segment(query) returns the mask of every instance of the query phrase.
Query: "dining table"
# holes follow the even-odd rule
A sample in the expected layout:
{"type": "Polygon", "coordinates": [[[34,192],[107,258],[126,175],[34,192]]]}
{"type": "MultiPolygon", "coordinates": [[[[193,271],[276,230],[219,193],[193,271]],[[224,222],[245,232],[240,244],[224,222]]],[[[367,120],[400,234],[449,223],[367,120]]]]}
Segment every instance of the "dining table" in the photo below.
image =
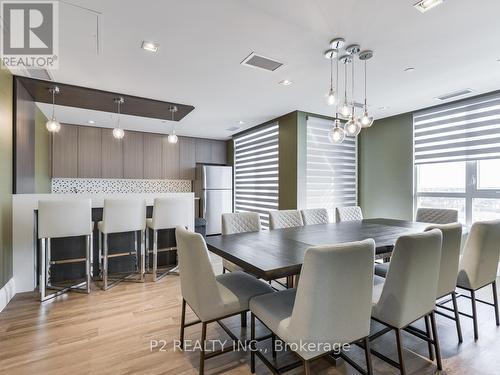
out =
{"type": "Polygon", "coordinates": [[[290,278],[300,273],[306,250],[312,246],[329,245],[365,240],[370,238],[374,240],[376,248],[375,259],[381,259],[388,258],[397,240],[400,236],[422,232],[431,224],[418,222],[381,218],[359,220],[334,223],[311,225],[255,232],[209,236],[206,239],[208,249],[215,254],[233,263],[259,278],[269,281],[282,278],[290,278]]]}

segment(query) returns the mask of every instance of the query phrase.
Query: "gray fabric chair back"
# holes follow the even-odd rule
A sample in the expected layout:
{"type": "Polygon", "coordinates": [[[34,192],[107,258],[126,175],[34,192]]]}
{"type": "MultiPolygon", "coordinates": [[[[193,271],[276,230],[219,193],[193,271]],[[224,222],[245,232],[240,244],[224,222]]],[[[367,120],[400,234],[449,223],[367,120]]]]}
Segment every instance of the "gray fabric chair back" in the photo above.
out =
{"type": "Polygon", "coordinates": [[[375,244],[373,240],[369,239],[364,241],[334,245],[327,245],[308,248],[306,252],[293,310],[288,327],[290,335],[289,339],[313,342],[348,343],[360,339],[369,335],[372,298],[373,274],[373,268],[375,249],[375,244]]]}
{"type": "Polygon", "coordinates": [[[500,251],[500,219],[493,221],[487,221],[474,223],[466,241],[462,258],[460,262],[457,285],[466,288],[476,290],[495,281],[498,267],[500,251]]]}
{"type": "Polygon", "coordinates": [[[416,221],[419,222],[441,224],[456,223],[458,220],[458,210],[446,209],[424,208],[418,208],[416,216],[416,221]]]}
{"type": "Polygon", "coordinates": [[[201,234],[188,231],[182,226],[178,226],[175,233],[176,237],[181,289],[182,296],[200,319],[214,314],[213,309],[222,305],[222,298],[218,287],[205,242],[201,234]]]}
{"type": "Polygon", "coordinates": [[[336,217],[336,222],[347,221],[356,221],[363,220],[363,216],[361,208],[358,206],[349,206],[347,207],[338,207],[335,209],[336,217]]]}
{"type": "Polygon", "coordinates": [[[303,226],[303,222],[302,217],[300,212],[296,210],[281,210],[277,211],[269,211],[269,222],[271,230],[276,229],[287,228],[294,227],[303,226]]]}
{"type": "Polygon", "coordinates": [[[438,286],[442,241],[442,234],[440,230],[434,229],[426,232],[400,237],[397,241],[392,255],[391,262],[380,298],[373,308],[373,317],[391,325],[396,328],[403,328],[417,319],[429,313],[434,309],[438,286]]]}
{"type": "Polygon", "coordinates": [[[318,208],[316,209],[307,209],[301,210],[301,213],[304,225],[329,224],[327,223],[331,222],[329,221],[329,217],[327,209],[323,208],[318,208]]]}
{"type": "Polygon", "coordinates": [[[261,230],[260,217],[258,213],[250,212],[244,212],[240,213],[226,213],[222,214],[222,235],[227,235],[239,233],[253,232],[257,232],[261,230]]]}
{"type": "Polygon", "coordinates": [[[456,288],[456,281],[460,257],[461,242],[462,236],[462,225],[458,223],[451,223],[453,224],[434,225],[427,227],[426,231],[437,229],[441,230],[443,237],[442,244],[439,276],[438,289],[436,298],[440,298],[453,292],[456,288]]]}

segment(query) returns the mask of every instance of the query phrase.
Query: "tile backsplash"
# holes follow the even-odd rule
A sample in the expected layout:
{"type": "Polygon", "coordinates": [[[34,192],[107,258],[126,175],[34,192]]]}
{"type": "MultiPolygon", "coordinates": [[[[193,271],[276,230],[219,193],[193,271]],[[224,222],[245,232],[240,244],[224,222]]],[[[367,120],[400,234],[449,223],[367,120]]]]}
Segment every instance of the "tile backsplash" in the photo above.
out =
{"type": "Polygon", "coordinates": [[[191,180],[165,180],[161,179],[157,180],[149,179],[98,179],[76,178],[53,178],[51,181],[51,189],[52,193],[139,193],[154,193],[177,192],[192,192],[191,180]]]}

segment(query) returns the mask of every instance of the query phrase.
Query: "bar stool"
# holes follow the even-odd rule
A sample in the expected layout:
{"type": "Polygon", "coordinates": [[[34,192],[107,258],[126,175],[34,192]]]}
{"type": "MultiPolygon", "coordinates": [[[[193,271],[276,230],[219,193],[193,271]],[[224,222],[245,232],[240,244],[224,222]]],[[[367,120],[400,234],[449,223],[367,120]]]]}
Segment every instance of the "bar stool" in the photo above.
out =
{"type": "Polygon", "coordinates": [[[187,228],[192,226],[189,221],[189,213],[186,207],[191,207],[186,204],[186,199],[182,198],[156,198],[154,202],[152,219],[146,219],[146,241],[148,273],[150,272],[149,267],[149,254],[152,253],[152,269],[153,281],[157,281],[176,269],[177,266],[166,269],[158,273],[158,253],[178,250],[176,246],[158,249],[158,231],[162,230],[175,229],[178,225],[187,228]],[[153,245],[151,251],[149,244],[149,230],[153,230],[153,245]]]}
{"type": "Polygon", "coordinates": [[[106,290],[113,286],[120,281],[133,281],[144,282],[145,265],[144,248],[144,239],[146,212],[146,204],[144,200],[106,199],[104,199],[103,220],[98,222],[99,238],[99,261],[102,280],[102,289],[106,290]],[[132,273],[122,277],[111,279],[112,283],[108,284],[108,258],[112,257],[129,256],[135,252],[136,261],[136,269],[139,273],[139,279],[130,278],[136,273],[132,273]],[[134,249],[126,252],[116,253],[110,255],[108,249],[108,235],[115,233],[124,233],[126,232],[134,232],[134,249]],[[137,234],[140,230],[140,257],[138,247],[137,234]]]}
{"type": "Polygon", "coordinates": [[[38,236],[40,243],[40,280],[39,284],[40,298],[41,302],[67,292],[72,291],[90,293],[90,287],[92,256],[92,234],[91,203],[91,199],[83,199],[79,200],[38,201],[38,236]],[[86,254],[84,258],[76,258],[60,260],[55,261],[51,260],[51,238],[74,237],[85,236],[86,246],[86,254]],[[77,284],[68,286],[60,286],[52,285],[50,267],[55,264],[70,263],[77,263],[85,262],[86,281],[77,284]],[[46,289],[53,289],[58,290],[54,293],[46,295],[46,289]]]}

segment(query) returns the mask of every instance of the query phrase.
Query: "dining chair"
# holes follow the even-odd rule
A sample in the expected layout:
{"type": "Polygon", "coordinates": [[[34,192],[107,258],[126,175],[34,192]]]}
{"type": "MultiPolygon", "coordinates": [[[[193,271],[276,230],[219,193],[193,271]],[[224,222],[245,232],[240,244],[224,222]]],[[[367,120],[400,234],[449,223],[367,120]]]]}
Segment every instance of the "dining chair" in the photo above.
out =
{"type": "Polygon", "coordinates": [[[472,306],[472,315],[461,312],[460,314],[473,319],[474,339],[478,340],[478,325],[476,301],[493,307],[495,312],[496,325],[500,327],[500,320],[498,306],[498,299],[496,285],[496,279],[500,253],[500,220],[494,221],[488,221],[476,222],[473,224],[465,244],[463,255],[460,261],[457,283],[457,287],[470,292],[470,296],[460,295],[458,296],[470,298],[472,306]],[[490,285],[492,286],[493,298],[493,303],[477,299],[476,296],[476,291],[490,285]]]}
{"type": "Polygon", "coordinates": [[[323,208],[317,208],[315,209],[307,209],[301,210],[301,213],[304,225],[329,224],[327,223],[331,222],[329,221],[329,217],[327,209],[323,208]]]}
{"type": "Polygon", "coordinates": [[[419,222],[438,224],[443,224],[454,223],[458,222],[458,210],[448,209],[424,208],[418,208],[416,215],[416,221],[419,222]]]}
{"type": "MultiPolygon", "coordinates": [[[[422,318],[426,321],[426,335],[414,334],[434,347],[435,351],[438,370],[443,370],[434,310],[439,280],[439,270],[441,258],[442,234],[439,229],[433,229],[426,232],[399,237],[394,248],[391,264],[385,279],[375,276],[375,282],[373,294],[373,301],[372,318],[387,327],[369,336],[372,341],[386,333],[394,330],[396,338],[398,357],[398,363],[377,351],[372,350],[373,354],[400,370],[401,375],[406,374],[401,331],[406,328],[410,328],[410,324],[422,318]]],[[[433,361],[433,353],[429,351],[429,358],[433,361]]]]}
{"type": "Polygon", "coordinates": [[[361,208],[358,206],[347,206],[345,207],[336,207],[335,210],[336,218],[336,222],[349,221],[356,221],[363,220],[363,216],[361,208]]]}
{"type": "Polygon", "coordinates": [[[207,331],[207,324],[217,322],[235,342],[233,349],[240,348],[236,344],[239,340],[220,320],[231,316],[238,315],[249,310],[249,301],[252,297],[273,292],[272,288],[267,284],[246,273],[238,271],[215,276],[209,257],[208,250],[204,239],[201,234],[192,232],[179,225],[176,229],[176,237],[179,263],[182,300],[181,326],[180,333],[180,348],[184,349],[184,332],[186,327],[201,323],[202,327],[200,347],[201,346],[199,374],[204,374],[205,360],[227,352],[227,348],[217,351],[206,352],[205,348],[207,331]],[[187,304],[199,319],[188,323],[185,322],[187,304]]]}
{"type": "Polygon", "coordinates": [[[275,211],[269,211],[269,218],[270,230],[303,226],[304,225],[302,217],[300,211],[296,210],[277,210],[275,211]]]}
{"type": "MultiPolygon", "coordinates": [[[[260,217],[258,213],[252,212],[242,212],[240,213],[226,213],[222,214],[222,235],[228,235],[240,233],[259,232],[261,229],[260,217]]],[[[243,269],[235,264],[223,258],[223,274],[227,271],[242,271],[243,269]]]]}
{"type": "MultiPolygon", "coordinates": [[[[455,290],[459,264],[462,233],[462,225],[458,223],[435,225],[428,226],[424,231],[429,231],[435,229],[441,230],[443,238],[441,252],[441,257],[439,269],[439,279],[436,299],[441,300],[445,297],[450,297],[450,300],[442,301],[435,306],[441,307],[454,313],[453,317],[441,312],[436,309],[436,313],[455,321],[458,339],[460,343],[463,341],[462,336],[459,312],[457,304],[457,298],[455,290]],[[443,303],[453,302],[453,308],[446,308],[443,303]]],[[[391,263],[375,264],[375,274],[385,278],[391,263]]]]}
{"type": "Polygon", "coordinates": [[[342,244],[311,247],[305,253],[301,279],[297,289],[290,289],[252,298],[250,302],[251,318],[251,372],[255,373],[255,359],[257,355],[275,374],[303,365],[306,374],[311,374],[310,365],[311,361],[328,354],[339,356],[358,370],[362,368],[341,350],[331,350],[344,344],[359,343],[364,347],[366,361],[367,373],[372,374],[369,337],[371,307],[373,284],[373,266],[375,250],[375,244],[372,239],[362,241],[342,244]],[[255,337],[256,318],[272,332],[273,357],[275,354],[275,337],[279,338],[299,356],[299,362],[276,369],[262,352],[256,349],[256,344],[259,340],[255,337]]]}

